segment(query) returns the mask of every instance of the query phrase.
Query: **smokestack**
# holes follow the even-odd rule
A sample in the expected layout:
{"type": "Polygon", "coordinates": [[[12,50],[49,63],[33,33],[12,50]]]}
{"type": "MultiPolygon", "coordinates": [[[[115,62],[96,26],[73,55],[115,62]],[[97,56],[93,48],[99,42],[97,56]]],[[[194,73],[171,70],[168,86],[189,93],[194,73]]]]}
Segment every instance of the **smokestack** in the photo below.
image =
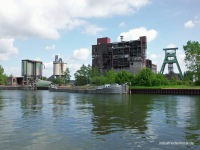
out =
{"type": "Polygon", "coordinates": [[[121,35],[120,38],[122,43],[123,40],[123,37],[125,37],[121,35]]]}

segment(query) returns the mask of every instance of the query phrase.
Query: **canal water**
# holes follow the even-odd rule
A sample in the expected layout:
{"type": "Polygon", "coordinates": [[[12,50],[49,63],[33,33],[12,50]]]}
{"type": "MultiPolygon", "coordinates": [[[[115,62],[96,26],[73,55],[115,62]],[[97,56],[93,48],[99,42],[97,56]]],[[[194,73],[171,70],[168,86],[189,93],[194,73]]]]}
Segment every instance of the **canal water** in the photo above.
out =
{"type": "Polygon", "coordinates": [[[160,95],[125,95],[93,94],[60,93],[44,91],[1,91],[0,92],[0,150],[38,150],[42,149],[51,150],[104,150],[153,149],[200,149],[200,96],[160,95]]]}

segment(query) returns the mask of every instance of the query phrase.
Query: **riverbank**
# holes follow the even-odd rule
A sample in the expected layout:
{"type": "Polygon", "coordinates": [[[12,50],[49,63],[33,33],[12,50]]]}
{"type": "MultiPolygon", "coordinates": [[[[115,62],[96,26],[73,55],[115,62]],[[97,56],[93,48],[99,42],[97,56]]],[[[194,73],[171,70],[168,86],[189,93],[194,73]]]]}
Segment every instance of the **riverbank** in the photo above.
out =
{"type": "Polygon", "coordinates": [[[149,88],[144,89],[144,88],[139,89],[141,88],[131,88],[131,93],[134,94],[158,94],[173,95],[200,95],[200,89],[172,89],[174,88],[168,89],[158,89],[154,88],[156,89],[151,88],[147,89],[149,88]]]}
{"type": "MultiPolygon", "coordinates": [[[[145,87],[139,88],[140,87],[134,88],[133,87],[126,93],[135,94],[156,94],[173,95],[200,95],[200,88],[190,88],[192,89],[186,88],[143,88],[145,87]]],[[[61,92],[78,93],[95,94],[101,93],[102,94],[106,93],[106,91],[98,90],[95,89],[90,87],[91,88],[81,87],[66,87],[62,86],[64,87],[55,88],[41,87],[37,87],[37,90],[48,90],[51,92],[61,92]]],[[[0,90],[34,90],[27,86],[0,86],[0,90]]]]}
{"type": "Polygon", "coordinates": [[[30,86],[0,86],[0,90],[48,90],[48,87],[40,87],[34,88],[30,86]]]}

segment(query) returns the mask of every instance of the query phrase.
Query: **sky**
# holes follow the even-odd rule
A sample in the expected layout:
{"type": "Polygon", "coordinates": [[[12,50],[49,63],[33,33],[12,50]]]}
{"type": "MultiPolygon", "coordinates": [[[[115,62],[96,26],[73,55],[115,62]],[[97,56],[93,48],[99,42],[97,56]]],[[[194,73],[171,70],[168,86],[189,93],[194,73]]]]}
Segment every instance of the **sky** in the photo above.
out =
{"type": "MultiPolygon", "coordinates": [[[[44,65],[43,76],[50,77],[53,73],[53,63],[56,54],[66,63],[71,75],[74,79],[74,74],[83,64],[87,65],[92,63],[92,58],[91,53],[92,45],[97,45],[97,38],[108,37],[114,42],[120,41],[120,35],[124,35],[124,40],[137,40],[141,36],[147,36],[147,58],[152,60],[157,66],[159,72],[164,59],[164,53],[163,48],[167,48],[178,47],[177,56],[182,72],[187,70],[184,61],[185,56],[182,45],[186,45],[188,40],[195,41],[200,41],[200,0],[103,0],[99,1],[95,0],[5,0],[0,0],[0,64],[4,69],[5,74],[17,76],[21,76],[21,60],[26,59],[42,61],[44,65]]],[[[175,72],[179,73],[177,67],[178,66],[174,65],[175,72]]],[[[165,72],[168,71],[166,65],[165,72]]]]}

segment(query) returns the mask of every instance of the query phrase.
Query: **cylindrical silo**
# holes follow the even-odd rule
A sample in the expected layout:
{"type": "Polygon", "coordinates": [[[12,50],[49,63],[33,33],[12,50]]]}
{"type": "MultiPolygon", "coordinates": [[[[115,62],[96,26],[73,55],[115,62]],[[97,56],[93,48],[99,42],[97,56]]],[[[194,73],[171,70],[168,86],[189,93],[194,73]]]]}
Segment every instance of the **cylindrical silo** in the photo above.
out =
{"type": "Polygon", "coordinates": [[[63,76],[64,74],[64,73],[66,70],[67,64],[66,63],[62,63],[62,72],[61,72],[63,76]]]}
{"type": "Polygon", "coordinates": [[[60,75],[60,63],[58,62],[54,62],[53,67],[53,75],[57,76],[60,75]]]}
{"type": "Polygon", "coordinates": [[[66,63],[65,64],[62,60],[62,58],[58,58],[58,55],[55,56],[55,61],[53,61],[53,75],[56,76],[60,76],[64,75],[65,70],[66,72],[66,66],[67,68],[66,63]]]}
{"type": "Polygon", "coordinates": [[[29,76],[33,76],[33,70],[34,68],[33,63],[29,62],[27,62],[27,73],[26,71],[27,74],[25,75],[29,76]]]}
{"type": "Polygon", "coordinates": [[[36,76],[42,76],[42,63],[40,62],[36,62],[36,76]]]}

